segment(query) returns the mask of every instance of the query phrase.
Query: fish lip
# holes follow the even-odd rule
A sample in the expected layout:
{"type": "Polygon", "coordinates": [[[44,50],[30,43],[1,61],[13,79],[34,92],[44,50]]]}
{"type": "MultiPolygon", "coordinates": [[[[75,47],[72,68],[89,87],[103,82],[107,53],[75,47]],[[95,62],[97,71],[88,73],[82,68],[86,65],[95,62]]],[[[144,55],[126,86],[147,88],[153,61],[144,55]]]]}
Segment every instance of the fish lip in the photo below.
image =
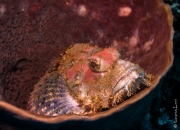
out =
{"type": "MultiPolygon", "coordinates": [[[[126,83],[124,83],[126,84],[118,89],[117,88],[120,81],[121,83],[122,79],[123,79],[129,75],[133,72],[137,70],[138,70],[139,66],[136,65],[134,66],[129,69],[125,69],[122,76],[120,76],[120,77],[114,86],[112,90],[113,94],[117,94],[116,93],[124,88],[128,82],[126,83]],[[116,91],[116,89],[117,89],[117,90],[116,91]]],[[[139,76],[138,77],[134,79],[134,80],[138,78],[139,76]]],[[[139,75],[139,74],[138,73],[138,75],[139,75]]],[[[132,81],[131,80],[131,82],[132,82],[132,81]]]]}

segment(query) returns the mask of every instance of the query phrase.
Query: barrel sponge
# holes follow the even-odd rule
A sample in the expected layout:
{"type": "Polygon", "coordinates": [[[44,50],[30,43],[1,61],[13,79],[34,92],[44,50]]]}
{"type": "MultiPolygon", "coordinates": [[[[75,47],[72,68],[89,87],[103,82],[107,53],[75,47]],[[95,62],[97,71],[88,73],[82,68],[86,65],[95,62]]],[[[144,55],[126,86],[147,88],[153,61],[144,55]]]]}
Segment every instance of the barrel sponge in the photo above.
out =
{"type": "Polygon", "coordinates": [[[169,8],[165,7],[159,0],[152,0],[150,2],[139,0],[126,1],[122,0],[113,1],[111,0],[106,0],[106,3],[101,0],[89,2],[85,0],[65,0],[61,1],[55,0],[5,0],[0,2],[0,88],[1,86],[0,93],[1,97],[8,102],[18,107],[26,109],[27,102],[30,94],[34,86],[45,73],[47,69],[55,59],[61,55],[69,45],[76,43],[88,43],[102,47],[114,46],[121,54],[121,58],[138,64],[148,72],[156,76],[163,75],[172,60],[171,52],[172,48],[170,40],[172,32],[171,28],[172,24],[169,8]]]}

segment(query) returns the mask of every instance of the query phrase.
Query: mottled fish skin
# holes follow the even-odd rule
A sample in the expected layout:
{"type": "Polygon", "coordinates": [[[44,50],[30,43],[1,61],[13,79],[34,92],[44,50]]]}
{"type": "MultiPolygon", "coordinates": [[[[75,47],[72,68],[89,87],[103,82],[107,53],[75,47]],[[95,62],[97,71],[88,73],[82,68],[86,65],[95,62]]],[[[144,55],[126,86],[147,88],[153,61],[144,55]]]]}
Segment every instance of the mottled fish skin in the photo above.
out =
{"type": "Polygon", "coordinates": [[[65,114],[79,114],[84,113],[83,109],[78,106],[79,105],[77,101],[72,98],[69,93],[69,91],[67,87],[66,82],[63,78],[59,72],[55,71],[45,75],[39,82],[39,83],[35,85],[33,92],[31,94],[28,105],[29,111],[30,111],[37,114],[52,116],[60,115],[65,114]]]}
{"type": "Polygon", "coordinates": [[[61,59],[57,60],[57,64],[54,64],[55,69],[51,72],[47,73],[39,82],[35,87],[30,97],[29,104],[29,110],[34,113],[45,115],[53,116],[67,114],[77,114],[79,115],[90,114],[107,110],[118,105],[122,102],[129,98],[143,89],[148,86],[150,86],[153,84],[151,80],[153,76],[144,72],[144,71],[139,65],[120,59],[120,54],[116,49],[111,47],[107,48],[101,48],[97,46],[92,46],[88,44],[76,44],[67,49],[67,50],[61,59]]]}

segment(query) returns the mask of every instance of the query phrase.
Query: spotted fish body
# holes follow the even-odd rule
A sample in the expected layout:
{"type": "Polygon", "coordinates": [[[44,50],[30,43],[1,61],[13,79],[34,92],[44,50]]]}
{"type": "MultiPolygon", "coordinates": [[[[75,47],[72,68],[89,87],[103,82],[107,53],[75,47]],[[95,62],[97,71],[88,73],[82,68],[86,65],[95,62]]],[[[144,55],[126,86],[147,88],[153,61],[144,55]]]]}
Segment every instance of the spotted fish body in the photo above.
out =
{"type": "Polygon", "coordinates": [[[79,107],[77,102],[71,97],[66,85],[66,83],[61,74],[56,71],[54,72],[53,72],[44,76],[39,82],[39,83],[35,85],[34,91],[31,93],[31,97],[29,103],[30,108],[29,110],[33,112],[38,114],[45,115],[54,116],[64,114],[69,114],[73,112],[74,113],[79,114],[83,112],[81,108],[79,107]]]}
{"type": "Polygon", "coordinates": [[[112,48],[101,48],[97,46],[92,46],[88,44],[75,44],[68,49],[65,53],[62,58],[55,63],[52,70],[45,75],[36,85],[30,97],[28,107],[31,112],[43,115],[53,116],[67,114],[76,114],[80,115],[91,114],[99,112],[113,108],[140,91],[144,88],[152,85],[152,75],[146,74],[142,68],[141,69],[139,65],[120,59],[120,55],[116,49],[112,48]]]}

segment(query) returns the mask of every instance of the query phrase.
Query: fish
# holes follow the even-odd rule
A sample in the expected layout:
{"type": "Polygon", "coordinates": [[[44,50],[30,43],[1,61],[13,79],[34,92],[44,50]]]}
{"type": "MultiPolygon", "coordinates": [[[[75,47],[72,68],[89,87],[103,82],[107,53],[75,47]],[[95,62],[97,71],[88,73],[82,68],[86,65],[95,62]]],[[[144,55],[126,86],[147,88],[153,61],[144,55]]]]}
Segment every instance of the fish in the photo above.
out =
{"type": "Polygon", "coordinates": [[[87,43],[78,43],[69,47],[61,57],[57,59],[55,63],[52,66],[34,87],[34,89],[31,93],[28,103],[28,110],[33,113],[42,115],[51,116],[58,116],[66,114],[84,115],[89,114],[94,114],[100,112],[106,111],[117,106],[142,90],[147,87],[151,87],[153,84],[153,74],[147,74],[139,65],[126,60],[121,59],[121,56],[117,49],[112,47],[101,48],[101,47],[91,45],[87,43]]]}

